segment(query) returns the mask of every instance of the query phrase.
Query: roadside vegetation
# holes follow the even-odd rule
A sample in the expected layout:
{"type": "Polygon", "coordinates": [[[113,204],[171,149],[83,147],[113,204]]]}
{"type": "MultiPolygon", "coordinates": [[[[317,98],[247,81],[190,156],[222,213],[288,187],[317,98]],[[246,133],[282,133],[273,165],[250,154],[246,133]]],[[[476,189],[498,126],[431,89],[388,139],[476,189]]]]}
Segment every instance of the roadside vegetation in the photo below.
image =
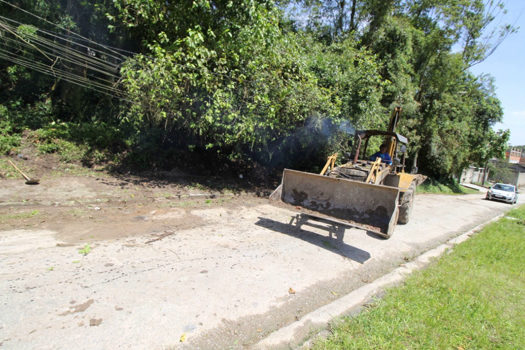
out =
{"type": "Polygon", "coordinates": [[[455,180],[448,180],[443,182],[430,178],[416,188],[416,193],[441,194],[475,194],[480,192],[474,189],[468,188],[461,185],[455,180]]]}
{"type": "Polygon", "coordinates": [[[525,274],[525,239],[525,205],[506,213],[506,217],[487,226],[480,232],[467,241],[457,246],[450,254],[446,254],[430,267],[409,277],[403,286],[389,290],[383,298],[374,302],[357,316],[346,318],[333,326],[330,337],[318,340],[312,349],[521,349],[525,348],[525,317],[525,274]]]}
{"type": "Polygon", "coordinates": [[[2,37],[0,44],[0,155],[17,155],[29,142],[40,154],[55,154],[64,162],[78,162],[85,165],[108,164],[129,169],[172,169],[174,165],[195,167],[214,172],[224,169],[280,169],[284,167],[311,170],[322,165],[330,153],[348,151],[348,141],[354,129],[385,129],[393,106],[404,107],[398,131],[409,138],[407,165],[417,165],[422,173],[437,178],[448,178],[470,164],[483,165],[492,157],[502,155],[510,132],[491,129],[504,115],[490,76],[475,76],[468,68],[485,59],[505,36],[515,31],[506,18],[502,1],[458,0],[416,1],[381,1],[371,0],[337,1],[206,0],[177,2],[147,0],[39,1],[0,2],[2,37]]]}

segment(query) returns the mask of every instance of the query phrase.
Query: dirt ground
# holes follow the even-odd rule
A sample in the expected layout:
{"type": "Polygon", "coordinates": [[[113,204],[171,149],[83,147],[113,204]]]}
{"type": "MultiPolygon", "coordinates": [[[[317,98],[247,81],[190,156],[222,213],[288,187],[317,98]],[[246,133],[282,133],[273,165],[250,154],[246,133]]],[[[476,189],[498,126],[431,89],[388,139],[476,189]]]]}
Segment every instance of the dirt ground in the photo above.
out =
{"type": "Polygon", "coordinates": [[[428,195],[417,196],[412,220],[408,225],[398,226],[392,239],[385,240],[356,228],[338,227],[316,222],[296,220],[297,212],[273,205],[265,197],[236,190],[202,186],[190,180],[154,182],[128,177],[117,178],[102,174],[86,176],[54,176],[42,179],[40,185],[30,186],[18,179],[0,179],[0,347],[8,349],[69,349],[73,345],[79,349],[247,348],[277,329],[377,278],[421,253],[509,209],[507,204],[482,200],[485,194],[460,196],[428,195]]]}

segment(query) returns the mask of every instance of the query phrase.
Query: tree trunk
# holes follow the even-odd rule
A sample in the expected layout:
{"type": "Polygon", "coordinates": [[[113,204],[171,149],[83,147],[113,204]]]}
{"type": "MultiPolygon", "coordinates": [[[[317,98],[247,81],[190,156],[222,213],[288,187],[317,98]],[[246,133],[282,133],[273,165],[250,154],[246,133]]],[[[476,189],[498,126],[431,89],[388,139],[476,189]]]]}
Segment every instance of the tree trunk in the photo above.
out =
{"type": "Polygon", "coordinates": [[[411,169],[411,173],[418,173],[418,169],[417,162],[419,151],[417,151],[414,156],[411,169]]]}
{"type": "Polygon", "coordinates": [[[349,28],[351,32],[352,31],[356,29],[355,26],[355,20],[356,6],[357,0],[353,0],[352,3],[350,20],[350,24],[349,28]]]}
{"type": "Polygon", "coordinates": [[[482,181],[482,186],[485,186],[486,175],[487,169],[487,162],[485,162],[483,170],[482,181]]]}
{"type": "Polygon", "coordinates": [[[341,35],[343,31],[344,21],[344,17],[346,2],[345,0],[340,0],[338,3],[338,13],[336,26],[335,31],[335,36],[341,35]]]}

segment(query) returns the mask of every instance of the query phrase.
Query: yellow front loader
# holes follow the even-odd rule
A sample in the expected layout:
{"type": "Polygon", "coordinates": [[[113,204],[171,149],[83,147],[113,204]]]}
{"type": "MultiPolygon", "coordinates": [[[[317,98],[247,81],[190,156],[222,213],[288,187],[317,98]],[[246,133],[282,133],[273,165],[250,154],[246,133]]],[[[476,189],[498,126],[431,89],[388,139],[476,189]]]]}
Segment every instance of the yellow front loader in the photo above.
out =
{"type": "Polygon", "coordinates": [[[414,195],[416,186],[427,178],[421,175],[405,173],[405,157],[407,138],[394,132],[402,109],[398,107],[393,111],[388,131],[371,130],[357,131],[355,135],[353,153],[349,162],[336,167],[337,154],[330,155],[320,174],[316,174],[287,169],[283,173],[282,183],[269,198],[277,199],[314,218],[319,218],[362,228],[387,238],[391,236],[397,223],[404,224],[408,222],[413,204],[414,195]],[[367,156],[369,141],[376,137],[381,139],[392,162],[385,162],[381,158],[373,159],[367,156]],[[402,154],[402,161],[397,158],[402,154]]]}

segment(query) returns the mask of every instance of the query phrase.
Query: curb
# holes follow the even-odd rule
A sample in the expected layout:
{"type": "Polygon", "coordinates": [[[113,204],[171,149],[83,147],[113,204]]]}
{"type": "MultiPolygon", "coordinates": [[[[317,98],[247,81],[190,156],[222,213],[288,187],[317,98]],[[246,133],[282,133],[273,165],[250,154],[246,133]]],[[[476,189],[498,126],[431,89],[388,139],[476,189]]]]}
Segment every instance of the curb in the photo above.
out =
{"type": "Polygon", "coordinates": [[[445,243],[425,252],[413,260],[407,263],[402,265],[391,272],[379,278],[374,281],[359,288],[340,298],[305,315],[301,319],[275,331],[250,348],[258,350],[267,349],[293,349],[300,346],[314,334],[328,327],[330,323],[333,319],[347,315],[356,308],[365,304],[373,297],[378,295],[385,289],[401,282],[412,273],[425,267],[435,258],[439,257],[454,246],[463,242],[479,231],[485,226],[503,217],[506,213],[503,213],[483,223],[456,237],[449,240],[445,243]]]}

